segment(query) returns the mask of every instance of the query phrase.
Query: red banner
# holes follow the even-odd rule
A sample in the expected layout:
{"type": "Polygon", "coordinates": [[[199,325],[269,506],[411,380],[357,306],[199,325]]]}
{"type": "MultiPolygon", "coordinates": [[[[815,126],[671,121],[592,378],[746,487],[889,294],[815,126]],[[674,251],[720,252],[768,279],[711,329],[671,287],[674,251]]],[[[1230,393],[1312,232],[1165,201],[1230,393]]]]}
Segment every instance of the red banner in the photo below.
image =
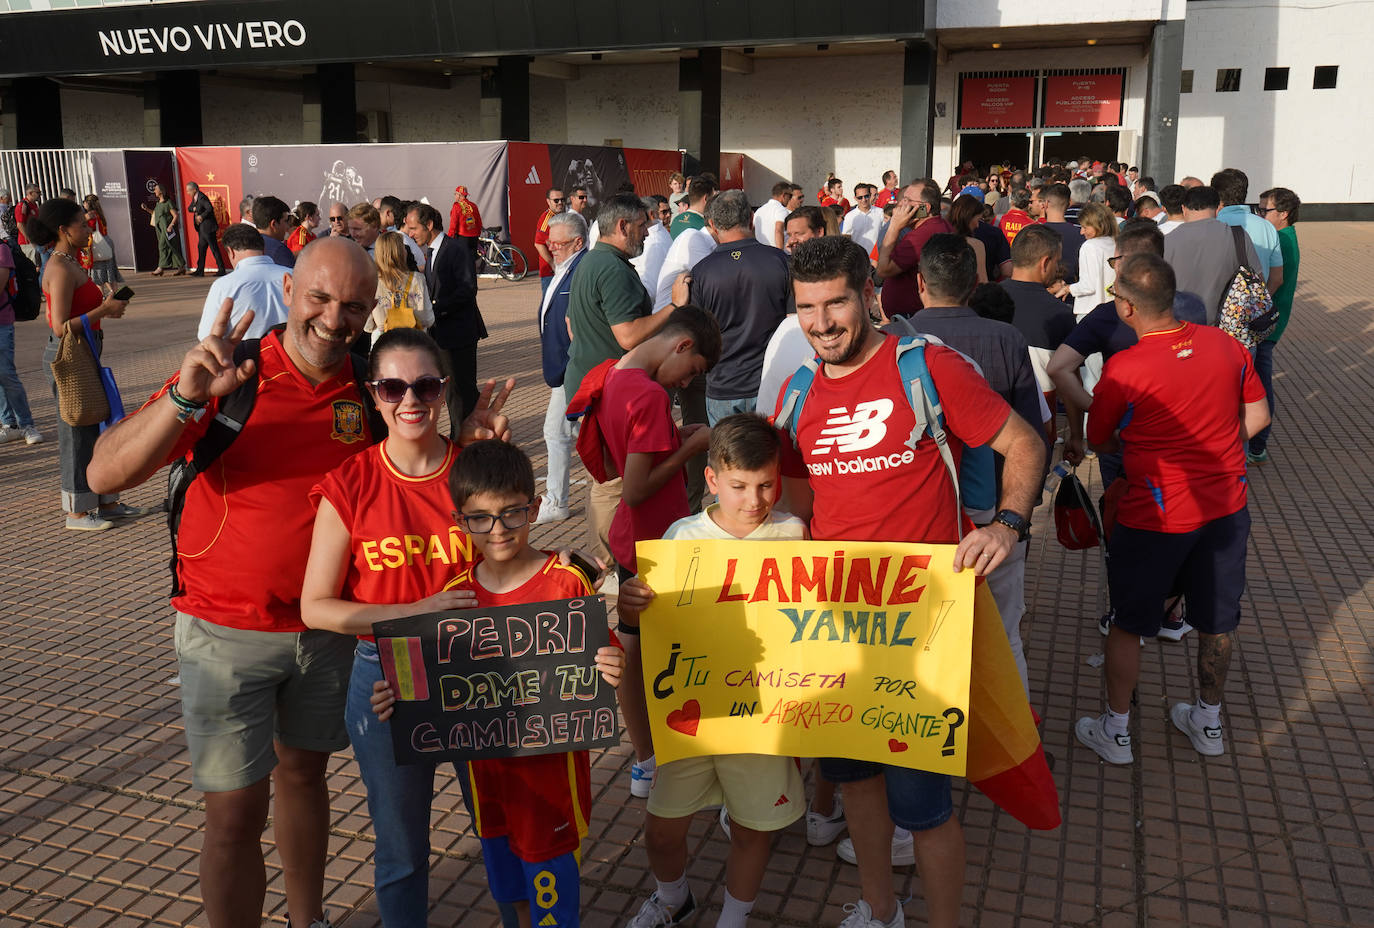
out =
{"type": "Polygon", "coordinates": [[[1121,124],[1123,81],[1123,74],[1091,74],[1071,76],[1051,76],[1046,78],[1046,94],[1043,126],[1116,126],[1121,124]]]}
{"type": "MultiPolygon", "coordinates": [[[[176,155],[182,186],[177,197],[183,222],[188,261],[194,263],[198,255],[198,237],[189,209],[189,198],[185,193],[185,184],[195,181],[214,205],[220,238],[231,223],[238,221],[238,205],[243,196],[241,150],[237,147],[176,148],[176,155]]],[[[214,264],[214,252],[207,250],[206,257],[207,264],[214,264]]]]}
{"type": "Polygon", "coordinates": [[[740,153],[721,152],[721,166],[720,185],[722,190],[737,189],[744,190],[744,155],[740,153]]]}
{"type": "Polygon", "coordinates": [[[1031,77],[1004,77],[984,78],[967,77],[962,79],[959,129],[1006,128],[1030,128],[1034,122],[1034,91],[1035,79],[1031,77]]]}
{"type": "Polygon", "coordinates": [[[526,257],[532,276],[537,276],[538,255],[534,246],[534,235],[541,216],[547,208],[546,193],[549,188],[557,186],[559,182],[552,178],[548,145],[513,141],[507,143],[507,156],[509,217],[508,228],[511,243],[520,248],[526,257]]]}
{"type": "Polygon", "coordinates": [[[682,171],[682,160],[681,153],[676,151],[624,148],[624,153],[628,172],[638,195],[645,196],[657,194],[667,197],[670,193],[669,180],[671,174],[682,171]]]}

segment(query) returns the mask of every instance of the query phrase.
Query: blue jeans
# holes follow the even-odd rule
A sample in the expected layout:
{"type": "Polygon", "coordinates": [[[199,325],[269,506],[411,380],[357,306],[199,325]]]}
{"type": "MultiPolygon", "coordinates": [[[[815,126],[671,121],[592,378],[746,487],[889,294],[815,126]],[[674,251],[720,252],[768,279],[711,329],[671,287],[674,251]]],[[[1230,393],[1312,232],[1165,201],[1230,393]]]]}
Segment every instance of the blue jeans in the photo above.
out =
{"type": "Polygon", "coordinates": [[[366,789],[368,806],[376,836],[374,880],[379,912],[386,928],[425,928],[428,903],[428,873],[430,853],[430,820],[436,764],[398,766],[395,762],[389,723],[378,721],[369,704],[374,681],[383,679],[377,647],[372,641],[358,641],[344,715],[348,734],[366,789]]]}
{"type": "Polygon", "coordinates": [[[14,324],[2,324],[0,328],[0,426],[14,426],[26,428],[34,425],[25,389],[18,375],[15,363],[14,324]]]}
{"type": "MultiPolygon", "coordinates": [[[[1273,354],[1277,342],[1263,341],[1254,348],[1255,370],[1265,390],[1270,414],[1272,419],[1275,409],[1275,399],[1273,389],[1273,354]]],[[[1250,440],[1248,449],[1251,454],[1258,454],[1266,450],[1272,426],[1267,426],[1250,440]]]]}
{"type": "Polygon", "coordinates": [[[735,399],[718,399],[706,396],[706,408],[708,423],[712,427],[722,419],[737,413],[751,413],[755,411],[757,406],[757,397],[751,397],[735,399]]]}

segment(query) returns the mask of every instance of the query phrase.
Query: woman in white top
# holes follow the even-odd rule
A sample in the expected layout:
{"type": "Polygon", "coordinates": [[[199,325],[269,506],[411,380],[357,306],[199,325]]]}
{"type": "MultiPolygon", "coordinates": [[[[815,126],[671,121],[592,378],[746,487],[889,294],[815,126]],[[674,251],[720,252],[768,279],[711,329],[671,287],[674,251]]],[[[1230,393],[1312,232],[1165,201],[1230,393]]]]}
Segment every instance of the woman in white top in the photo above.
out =
{"type": "Polygon", "coordinates": [[[365,326],[365,331],[373,334],[373,343],[384,332],[393,328],[409,328],[426,329],[434,324],[434,315],[424,276],[421,272],[408,270],[407,251],[401,235],[395,232],[383,232],[376,240],[373,256],[378,269],[377,303],[365,326]]]}
{"type": "Polygon", "coordinates": [[[1079,252],[1079,280],[1068,287],[1068,291],[1074,298],[1074,314],[1079,319],[1107,300],[1106,288],[1114,281],[1114,271],[1108,263],[1115,250],[1116,218],[1104,203],[1090,202],[1081,209],[1079,216],[1081,231],[1085,241],[1079,252]]]}

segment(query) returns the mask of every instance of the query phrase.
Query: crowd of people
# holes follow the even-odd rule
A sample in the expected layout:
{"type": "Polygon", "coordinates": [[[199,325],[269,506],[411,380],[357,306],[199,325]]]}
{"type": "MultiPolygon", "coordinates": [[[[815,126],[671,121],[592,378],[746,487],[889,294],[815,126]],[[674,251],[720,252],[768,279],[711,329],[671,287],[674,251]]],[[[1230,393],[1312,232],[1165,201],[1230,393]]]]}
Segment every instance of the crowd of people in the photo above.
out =
{"type": "MultiPolygon", "coordinates": [[[[652,539],[821,539],[954,544],[954,567],[985,577],[1028,694],[1021,622],[1031,517],[1056,452],[1075,466],[1095,456],[1110,505],[1105,710],[1077,721],[1076,738],[1113,765],[1133,761],[1129,711],[1144,637],[1199,635],[1197,694],[1169,714],[1202,756],[1225,753],[1221,705],[1244,584],[1248,468],[1268,461],[1274,354],[1297,288],[1297,194],[1274,186],[1248,208],[1248,177],[1234,168],[1160,188],[1133,168],[1082,160],[1025,170],[964,166],[948,180],[846,184],[831,174],[808,206],[803,186],[780,180],[759,208],[709,174],[673,177],[666,195],[622,188],[590,211],[586,188],[550,188],[535,227],[541,287],[535,313],[548,401],[543,431],[548,463],[543,492],[502,411],[515,380],[476,381],[481,320],[473,245],[482,220],[460,185],[450,214],[392,197],[329,208],[325,234],[317,204],[253,196],[224,230],[195,183],[185,193],[201,244],[195,273],[204,274],[208,247],[220,269],[205,301],[195,347],[143,407],[107,429],[58,425],[67,526],[100,530],[136,512],[116,496],[173,463],[176,643],[194,786],[206,795],[200,890],[211,925],[258,924],[266,886],[260,836],[271,813],[293,925],[328,926],[323,892],[328,826],[328,755],[351,744],[363,777],[377,841],[374,862],[378,909],[390,928],[425,925],[434,765],[397,765],[388,724],[395,697],[382,673],[373,622],[432,611],[581,597],[599,583],[564,553],[531,546],[531,525],[571,518],[573,452],[586,464],[588,541],[618,586],[617,627],[596,665],[616,693],[633,753],[627,792],[648,802],[644,841],[655,883],[630,928],[679,925],[697,910],[686,830],[696,812],[716,808],[731,840],[719,927],[746,925],[777,831],[803,819],[808,841],[858,865],[860,897],[847,905],[843,928],[890,928],[906,924],[891,867],[916,863],[931,925],[957,925],[965,878],[964,839],[947,775],[847,758],[819,758],[809,788],[792,759],[737,754],[657,764],[646,704],[638,631],[654,593],[637,575],[635,543],[652,539]],[[1251,350],[1215,325],[1242,265],[1270,289],[1282,321],[1251,350]],[[939,418],[929,422],[910,389],[913,369],[939,418]],[[379,546],[403,537],[401,555],[378,559],[379,546]]],[[[580,752],[456,764],[503,925],[578,924],[578,847],[591,812],[589,757],[580,752]]],[[[20,214],[23,247],[41,268],[52,358],[70,319],[119,319],[127,307],[81,257],[100,225],[75,201],[32,199],[20,214]]],[[[0,309],[0,336],[1,436],[32,428],[0,309]]],[[[177,227],[176,206],[163,192],[149,214],[161,237],[177,227]]]]}

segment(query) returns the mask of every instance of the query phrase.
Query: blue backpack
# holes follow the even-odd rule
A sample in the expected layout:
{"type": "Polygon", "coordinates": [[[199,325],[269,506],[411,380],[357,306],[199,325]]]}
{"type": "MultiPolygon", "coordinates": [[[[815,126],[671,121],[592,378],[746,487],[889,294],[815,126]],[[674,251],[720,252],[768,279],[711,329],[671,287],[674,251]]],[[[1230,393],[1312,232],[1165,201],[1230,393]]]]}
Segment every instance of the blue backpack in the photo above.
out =
{"type": "MultiPolygon", "coordinates": [[[[963,507],[978,510],[992,509],[996,502],[995,478],[991,446],[966,447],[960,467],[956,468],[944,426],[944,414],[934,382],[924,358],[924,350],[929,340],[920,334],[901,338],[896,350],[898,371],[915,418],[915,426],[905,445],[914,450],[924,435],[933,439],[948,472],[955,492],[956,511],[961,513],[963,507]]],[[[802,410],[820,366],[814,356],[795,372],[786,384],[784,397],[774,420],[776,426],[787,431],[795,444],[802,410]]],[[[963,521],[960,517],[958,538],[962,539],[963,521]]]]}

